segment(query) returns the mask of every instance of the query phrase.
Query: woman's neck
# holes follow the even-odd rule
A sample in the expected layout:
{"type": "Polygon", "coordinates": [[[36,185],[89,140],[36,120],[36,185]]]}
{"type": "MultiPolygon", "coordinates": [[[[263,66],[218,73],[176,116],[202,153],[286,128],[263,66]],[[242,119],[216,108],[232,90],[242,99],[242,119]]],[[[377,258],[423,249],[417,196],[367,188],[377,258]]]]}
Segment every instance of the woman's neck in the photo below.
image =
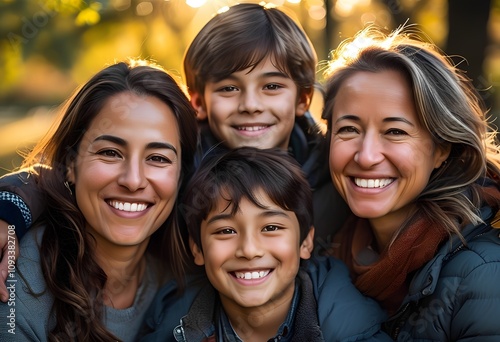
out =
{"type": "Polygon", "coordinates": [[[370,225],[372,229],[374,236],[376,240],[377,246],[379,253],[382,253],[388,247],[396,233],[398,232],[404,223],[410,216],[413,212],[413,208],[409,208],[408,206],[379,218],[369,219],[370,225]]]}
{"type": "Polygon", "coordinates": [[[119,309],[124,309],[133,305],[137,291],[142,281],[145,272],[146,266],[145,247],[139,246],[127,247],[99,248],[99,242],[96,251],[96,260],[107,276],[107,279],[104,291],[104,305],[119,309]]]}

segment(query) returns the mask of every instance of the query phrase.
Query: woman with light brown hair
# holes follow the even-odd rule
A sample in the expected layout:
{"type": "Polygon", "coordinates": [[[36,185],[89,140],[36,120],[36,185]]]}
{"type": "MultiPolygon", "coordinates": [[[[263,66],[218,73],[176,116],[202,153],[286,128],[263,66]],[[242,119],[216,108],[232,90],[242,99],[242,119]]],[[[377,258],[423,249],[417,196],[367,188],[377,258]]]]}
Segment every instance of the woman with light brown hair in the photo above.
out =
{"type": "Polygon", "coordinates": [[[500,244],[499,231],[492,227],[500,205],[499,176],[499,149],[479,98],[471,83],[435,46],[420,39],[414,32],[399,30],[387,35],[374,27],[369,27],[335,50],[330,66],[323,117],[328,120],[330,144],[330,171],[334,184],[354,214],[336,237],[333,253],[347,263],[356,286],[363,293],[376,299],[391,315],[385,327],[393,338],[400,341],[497,341],[500,336],[498,321],[500,313],[500,244]]]}

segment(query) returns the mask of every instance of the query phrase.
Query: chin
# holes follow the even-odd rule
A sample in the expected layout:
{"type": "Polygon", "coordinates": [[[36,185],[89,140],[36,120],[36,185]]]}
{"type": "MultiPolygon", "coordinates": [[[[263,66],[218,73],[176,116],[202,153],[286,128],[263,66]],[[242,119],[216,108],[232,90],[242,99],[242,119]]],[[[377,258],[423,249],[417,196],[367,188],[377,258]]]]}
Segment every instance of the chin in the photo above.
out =
{"type": "Polygon", "coordinates": [[[383,215],[383,213],[381,213],[380,208],[367,208],[351,207],[351,210],[356,216],[367,219],[372,219],[377,218],[383,215]]]}

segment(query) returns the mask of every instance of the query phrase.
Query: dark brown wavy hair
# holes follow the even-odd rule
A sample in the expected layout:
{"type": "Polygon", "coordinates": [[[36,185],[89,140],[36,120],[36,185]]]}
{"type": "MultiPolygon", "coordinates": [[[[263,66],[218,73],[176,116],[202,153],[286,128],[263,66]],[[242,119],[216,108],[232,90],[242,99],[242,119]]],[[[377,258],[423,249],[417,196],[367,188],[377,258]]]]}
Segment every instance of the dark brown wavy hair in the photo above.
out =
{"type": "MultiPolygon", "coordinates": [[[[85,230],[85,218],[77,206],[75,198],[64,184],[68,167],[75,158],[83,135],[109,98],[123,92],[152,96],[161,100],[171,108],[177,120],[180,136],[182,155],[182,174],[181,181],[191,172],[197,140],[196,114],[185,94],[175,79],[159,67],[146,61],[131,60],[106,67],[75,92],[62,109],[58,121],[48,135],[39,142],[25,160],[23,167],[30,167],[36,164],[43,164],[49,166],[39,169],[38,185],[46,198],[46,208],[43,218],[43,223],[46,227],[41,243],[41,266],[48,289],[54,297],[53,309],[56,319],[56,325],[49,333],[49,341],[117,341],[116,337],[108,331],[103,323],[103,290],[106,284],[107,276],[97,263],[94,256],[95,242],[85,230]]],[[[169,218],[152,236],[148,246],[147,253],[161,260],[163,274],[171,273],[180,280],[184,272],[184,265],[179,261],[186,252],[181,239],[177,213],[177,205],[175,205],[169,218]]]]}

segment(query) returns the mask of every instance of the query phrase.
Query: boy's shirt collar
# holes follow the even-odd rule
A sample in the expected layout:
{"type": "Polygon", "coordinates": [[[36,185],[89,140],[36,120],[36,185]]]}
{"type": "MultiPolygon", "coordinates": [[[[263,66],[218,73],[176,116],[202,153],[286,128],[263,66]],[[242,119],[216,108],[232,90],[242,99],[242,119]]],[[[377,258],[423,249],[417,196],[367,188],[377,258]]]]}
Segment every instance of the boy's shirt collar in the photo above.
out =
{"type": "MultiPolygon", "coordinates": [[[[294,333],[293,331],[295,315],[300,299],[300,294],[298,282],[296,280],[294,293],[289,311],[285,320],[278,329],[278,332],[275,337],[268,340],[269,341],[292,342],[294,333]]],[[[215,314],[219,316],[217,320],[218,322],[218,327],[217,331],[221,332],[221,335],[218,339],[218,341],[233,342],[244,342],[237,334],[232,327],[230,321],[219,303],[218,307],[221,309],[215,314]]]]}

